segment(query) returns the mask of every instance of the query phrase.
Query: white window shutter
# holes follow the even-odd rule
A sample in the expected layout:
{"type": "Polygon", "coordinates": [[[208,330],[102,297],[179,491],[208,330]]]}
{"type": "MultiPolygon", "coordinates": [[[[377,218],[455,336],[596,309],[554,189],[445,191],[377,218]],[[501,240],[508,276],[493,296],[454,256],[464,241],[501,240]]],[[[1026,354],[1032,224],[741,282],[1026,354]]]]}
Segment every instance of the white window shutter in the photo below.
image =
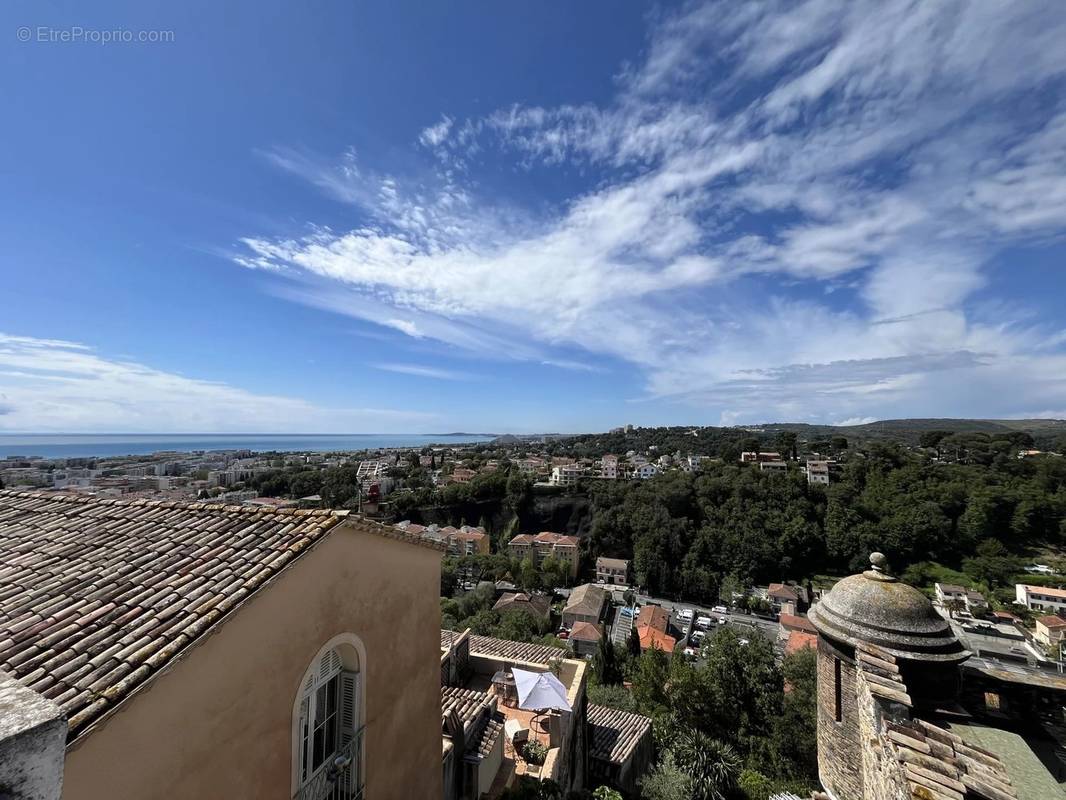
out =
{"type": "Polygon", "coordinates": [[[359,723],[358,702],[358,689],[359,673],[345,671],[341,673],[340,702],[341,743],[345,744],[355,737],[359,723]]]}

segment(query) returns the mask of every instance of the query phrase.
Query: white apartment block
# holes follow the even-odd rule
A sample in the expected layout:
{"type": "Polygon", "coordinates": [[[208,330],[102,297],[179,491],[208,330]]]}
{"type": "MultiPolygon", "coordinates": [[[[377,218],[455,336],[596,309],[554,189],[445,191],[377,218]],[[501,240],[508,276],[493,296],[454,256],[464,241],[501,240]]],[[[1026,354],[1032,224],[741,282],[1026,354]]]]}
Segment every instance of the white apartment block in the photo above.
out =
{"type": "Polygon", "coordinates": [[[578,465],[569,464],[565,465],[554,466],[551,473],[550,484],[558,486],[569,486],[576,485],[581,475],[581,469],[578,465]]]}
{"type": "Polygon", "coordinates": [[[655,465],[648,463],[645,463],[635,466],[632,477],[643,480],[651,478],[658,474],[660,470],[655,465]]]}
{"type": "Polygon", "coordinates": [[[1053,613],[1066,610],[1066,590],[1047,587],[1034,586],[1025,584],[1016,584],[1016,603],[1024,605],[1033,610],[1048,611],[1053,613]]]}

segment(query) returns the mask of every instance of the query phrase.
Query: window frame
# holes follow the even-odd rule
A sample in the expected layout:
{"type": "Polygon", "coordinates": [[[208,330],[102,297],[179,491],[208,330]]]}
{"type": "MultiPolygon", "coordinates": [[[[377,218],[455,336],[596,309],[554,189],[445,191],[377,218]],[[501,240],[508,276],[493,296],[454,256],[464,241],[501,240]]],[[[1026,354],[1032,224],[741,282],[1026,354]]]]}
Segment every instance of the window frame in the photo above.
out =
{"type": "Polygon", "coordinates": [[[294,694],[291,728],[291,778],[290,797],[297,797],[331,762],[330,754],[325,754],[317,769],[304,769],[313,755],[313,729],[306,739],[308,751],[304,751],[305,737],[302,729],[305,718],[313,723],[316,690],[335,678],[334,731],[334,755],[354,738],[355,742],[353,774],[357,776],[360,792],[366,784],[365,738],[363,734],[366,722],[365,679],[367,666],[366,651],[361,639],[352,633],[344,633],[333,637],[321,647],[304,672],[294,694]],[[323,670],[323,660],[328,658],[333,657],[328,670],[323,670]],[[308,705],[306,716],[303,707],[306,700],[308,705]]]}

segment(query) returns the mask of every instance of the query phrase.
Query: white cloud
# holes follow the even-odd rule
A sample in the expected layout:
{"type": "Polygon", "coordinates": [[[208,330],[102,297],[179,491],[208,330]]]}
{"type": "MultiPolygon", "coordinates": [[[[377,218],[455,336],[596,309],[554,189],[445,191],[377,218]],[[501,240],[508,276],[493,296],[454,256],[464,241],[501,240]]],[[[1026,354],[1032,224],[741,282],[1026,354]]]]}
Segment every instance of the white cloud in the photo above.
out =
{"type": "Polygon", "coordinates": [[[856,426],[868,424],[878,421],[873,417],[852,417],[850,418],[830,423],[835,426],[841,427],[856,426]]]}
{"type": "Polygon", "coordinates": [[[412,411],[377,408],[326,408],[298,398],[258,394],[223,383],[192,378],[159,370],[131,361],[106,358],[82,343],[0,334],[0,430],[26,432],[180,432],[201,433],[243,431],[248,432],[359,432],[401,427],[420,429],[437,419],[436,415],[412,411]]]}
{"type": "Polygon", "coordinates": [[[644,59],[623,71],[613,102],[545,108],[516,105],[472,121],[446,117],[420,134],[422,143],[455,160],[491,148],[529,170],[579,164],[595,171],[600,181],[551,212],[529,212],[511,197],[480,197],[450,171],[417,184],[359,169],[350,153],[333,165],[280,149],[267,157],[367,214],[367,223],[345,232],[316,228],[303,237],[281,240],[250,236],[238,263],[295,281],[283,292],[295,299],[470,350],[559,363],[551,351],[560,345],[631,362],[644,374],[649,396],[723,408],[759,408],[768,419],[815,414],[821,419],[902,414],[924,405],[948,414],[976,404],[973,384],[990,387],[984,403],[1009,414],[1007,386],[1017,407],[1054,407],[1061,344],[1037,322],[975,314],[972,300],[989,281],[989,261],[1004,247],[1060,235],[1066,227],[1066,111],[1054,99],[1066,73],[1066,19],[1051,0],[1024,4],[856,2],[844,10],[827,0],[797,3],[691,4],[653,28],[644,59]],[[847,307],[793,289],[813,282],[854,294],[847,307]]]}
{"type": "Polygon", "coordinates": [[[428,147],[433,148],[440,146],[447,138],[453,124],[453,120],[447,116],[443,116],[439,122],[431,126],[424,129],[421,133],[419,139],[422,144],[428,147]]]}
{"type": "Polygon", "coordinates": [[[443,380],[460,381],[473,379],[475,376],[462,372],[423,365],[402,363],[376,363],[370,365],[376,369],[412,376],[443,380]]]}

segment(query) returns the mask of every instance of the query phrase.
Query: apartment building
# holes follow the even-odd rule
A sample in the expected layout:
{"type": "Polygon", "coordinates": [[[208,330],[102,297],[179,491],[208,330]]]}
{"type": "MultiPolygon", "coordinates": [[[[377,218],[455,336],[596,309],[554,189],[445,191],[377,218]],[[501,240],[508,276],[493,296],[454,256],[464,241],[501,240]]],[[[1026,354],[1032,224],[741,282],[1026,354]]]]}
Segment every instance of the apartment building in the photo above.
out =
{"type": "Polygon", "coordinates": [[[611,480],[615,480],[619,478],[619,460],[617,456],[608,454],[603,456],[601,460],[600,473],[600,477],[611,480]]]}
{"type": "Polygon", "coordinates": [[[12,796],[57,797],[72,800],[250,797],[280,800],[441,797],[437,610],[441,549],[430,542],[340,511],[257,508],[217,504],[117,500],[0,490],[0,666],[5,702],[0,709],[0,783],[12,796]],[[396,764],[403,764],[403,781],[396,781],[396,764]]]}
{"type": "Polygon", "coordinates": [[[549,532],[542,532],[535,535],[520,534],[512,538],[508,544],[508,552],[514,558],[522,560],[528,557],[538,566],[547,558],[552,558],[559,562],[564,563],[571,578],[576,577],[579,563],[579,537],[549,532]]]}
{"type": "Polygon", "coordinates": [[[1022,584],[1016,584],[1016,603],[1026,606],[1032,610],[1056,613],[1066,610],[1066,590],[1022,584]]]}
{"type": "Polygon", "coordinates": [[[580,466],[575,464],[566,464],[552,467],[550,483],[556,486],[573,486],[577,484],[582,474],[582,470],[580,466]]]}

